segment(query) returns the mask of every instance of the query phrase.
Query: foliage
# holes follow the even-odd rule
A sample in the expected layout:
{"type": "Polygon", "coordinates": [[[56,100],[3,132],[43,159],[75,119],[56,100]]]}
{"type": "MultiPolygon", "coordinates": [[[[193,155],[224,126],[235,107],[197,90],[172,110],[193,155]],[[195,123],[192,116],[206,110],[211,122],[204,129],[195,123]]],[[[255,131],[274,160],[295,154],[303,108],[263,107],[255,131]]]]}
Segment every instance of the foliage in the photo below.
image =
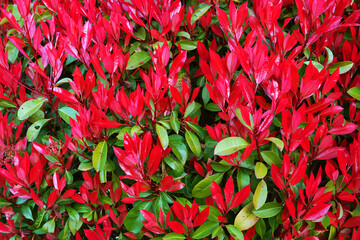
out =
{"type": "Polygon", "coordinates": [[[15,0],[0,2],[0,229],[1,239],[220,239],[360,239],[360,137],[358,133],[360,114],[360,77],[358,69],[360,62],[360,4],[350,0],[255,0],[247,2],[229,0],[122,0],[114,1],[98,0],[15,0]]]}

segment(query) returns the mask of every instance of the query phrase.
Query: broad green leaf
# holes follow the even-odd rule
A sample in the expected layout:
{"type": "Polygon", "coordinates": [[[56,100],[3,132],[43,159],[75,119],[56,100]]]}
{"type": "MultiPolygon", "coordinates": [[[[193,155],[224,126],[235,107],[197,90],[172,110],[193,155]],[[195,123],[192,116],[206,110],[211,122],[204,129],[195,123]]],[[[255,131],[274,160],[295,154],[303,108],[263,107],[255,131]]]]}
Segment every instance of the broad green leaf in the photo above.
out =
{"type": "Polygon", "coordinates": [[[266,232],[266,225],[264,219],[260,218],[255,225],[255,230],[258,235],[262,238],[263,238],[266,232]]]}
{"type": "Polygon", "coordinates": [[[225,232],[222,226],[218,226],[212,233],[212,234],[211,238],[214,239],[217,237],[217,239],[225,239],[225,232]]]}
{"type": "Polygon", "coordinates": [[[266,163],[271,166],[273,164],[278,165],[276,166],[280,166],[281,162],[281,160],[278,155],[277,156],[274,152],[270,151],[262,151],[261,154],[261,156],[266,163]]]}
{"type": "Polygon", "coordinates": [[[237,137],[228,137],[221,141],[216,145],[214,154],[217,155],[223,156],[224,155],[229,155],[238,151],[245,148],[249,145],[243,138],[237,137]]]}
{"type": "Polygon", "coordinates": [[[182,31],[180,31],[176,33],[176,36],[180,37],[184,37],[190,40],[191,40],[191,36],[188,32],[182,31]]]}
{"type": "Polygon", "coordinates": [[[204,139],[206,135],[204,129],[197,124],[190,122],[186,122],[186,123],[191,129],[195,131],[195,133],[199,136],[201,140],[205,140],[204,139]]]}
{"type": "Polygon", "coordinates": [[[236,217],[234,223],[234,225],[242,231],[249,229],[255,225],[259,218],[254,214],[252,213],[253,209],[254,208],[252,203],[251,202],[248,204],[242,209],[241,210],[236,217]]]}
{"type": "Polygon", "coordinates": [[[38,135],[45,123],[46,123],[51,119],[41,119],[43,120],[39,120],[34,123],[28,128],[26,136],[27,136],[28,141],[32,142],[38,135]]]}
{"type": "Polygon", "coordinates": [[[353,67],[354,63],[350,61],[345,61],[343,62],[338,62],[329,66],[329,73],[332,74],[338,67],[339,69],[339,74],[343,74],[347,72],[353,67]]]}
{"type": "Polygon", "coordinates": [[[186,129],[185,138],[191,150],[196,156],[200,156],[201,152],[201,147],[200,142],[197,136],[193,133],[187,130],[186,129]]]}
{"type": "Polygon", "coordinates": [[[267,191],[267,185],[265,181],[263,180],[261,180],[257,186],[257,187],[254,194],[253,199],[253,203],[255,210],[256,210],[262,207],[266,201],[268,192],[267,191]]]}
{"type": "Polygon", "coordinates": [[[196,10],[195,13],[192,14],[191,20],[191,24],[192,24],[202,17],[211,7],[212,6],[207,4],[205,5],[204,5],[196,10]]]}
{"type": "Polygon", "coordinates": [[[332,52],[329,48],[325,47],[325,49],[327,53],[328,57],[327,64],[330,64],[333,60],[334,57],[332,52]]]}
{"type": "Polygon", "coordinates": [[[8,100],[4,99],[0,99],[0,106],[3,106],[5,108],[16,108],[16,105],[12,102],[8,100]]]}
{"type": "Polygon", "coordinates": [[[243,240],[244,238],[244,236],[240,229],[236,227],[233,225],[226,225],[226,227],[229,232],[234,239],[239,240],[243,240]]]}
{"type": "Polygon", "coordinates": [[[195,107],[195,101],[192,101],[187,107],[185,110],[184,116],[183,117],[184,119],[188,116],[194,111],[195,107]]]}
{"type": "Polygon", "coordinates": [[[211,190],[210,190],[212,182],[214,181],[219,184],[221,181],[223,177],[224,173],[217,173],[215,174],[210,176],[202,180],[198,183],[195,186],[192,191],[192,196],[196,198],[204,198],[211,195],[211,190]]]}
{"type": "Polygon", "coordinates": [[[74,119],[75,120],[76,120],[76,116],[80,114],[74,109],[69,107],[63,107],[58,110],[58,112],[60,116],[66,123],[70,124],[69,119],[70,118],[74,119]]]}
{"type": "Polygon", "coordinates": [[[197,48],[197,41],[191,41],[184,40],[176,42],[176,46],[178,44],[180,44],[181,48],[181,49],[189,51],[193,50],[197,48]]]}
{"type": "Polygon", "coordinates": [[[47,233],[54,233],[55,227],[55,218],[52,219],[48,221],[42,226],[41,230],[47,233]]]}
{"type": "Polygon", "coordinates": [[[173,233],[175,232],[171,233],[170,233],[164,236],[163,239],[164,240],[181,240],[185,239],[185,236],[181,234],[177,233],[173,233]]]}
{"type": "Polygon", "coordinates": [[[25,205],[21,206],[21,211],[23,216],[27,219],[34,221],[32,214],[32,212],[29,206],[28,205],[25,205]]]}
{"type": "Polygon", "coordinates": [[[355,98],[359,101],[360,101],[360,87],[354,87],[350,89],[346,92],[352,97],[355,98]]]}
{"type": "Polygon", "coordinates": [[[70,218],[76,221],[79,221],[80,220],[80,216],[77,211],[72,208],[68,206],[65,207],[68,214],[70,218]]]}
{"type": "Polygon", "coordinates": [[[87,162],[81,162],[78,168],[78,170],[83,171],[88,171],[92,169],[93,167],[91,162],[89,161],[87,162]]]}
{"type": "Polygon", "coordinates": [[[156,125],[156,132],[160,140],[161,144],[164,150],[165,149],[168,147],[169,141],[167,132],[165,128],[157,124],[156,125]]]}
{"type": "Polygon", "coordinates": [[[107,145],[106,141],[101,141],[96,147],[93,153],[92,160],[94,169],[97,171],[99,171],[103,169],[104,168],[107,157],[108,148],[107,145]]]}
{"type": "Polygon", "coordinates": [[[262,162],[257,162],[255,166],[255,174],[256,178],[261,179],[265,177],[267,173],[268,169],[267,168],[262,162]]]}
{"type": "Polygon", "coordinates": [[[26,119],[32,115],[38,110],[39,110],[45,101],[45,99],[32,99],[22,104],[19,109],[17,115],[19,119],[20,120],[22,121],[26,119]]]}
{"type": "Polygon", "coordinates": [[[16,60],[18,56],[19,50],[15,47],[11,41],[8,41],[6,45],[6,49],[8,52],[8,59],[10,63],[14,63],[16,60]]]}
{"type": "Polygon", "coordinates": [[[141,202],[132,208],[128,213],[125,218],[124,223],[125,228],[130,232],[137,233],[140,231],[143,226],[142,220],[143,222],[145,219],[142,215],[140,211],[140,209],[150,210],[152,203],[151,201],[149,202],[141,202]]]}
{"type": "Polygon", "coordinates": [[[253,210],[253,213],[257,216],[261,218],[269,218],[277,215],[283,208],[284,207],[280,204],[275,202],[270,202],[266,203],[260,208],[256,210],[253,210]]]}
{"type": "Polygon", "coordinates": [[[127,65],[126,70],[132,70],[137,68],[148,62],[151,58],[149,53],[144,51],[139,51],[141,52],[136,52],[132,55],[130,57],[127,65]]]}
{"type": "Polygon", "coordinates": [[[39,120],[44,119],[45,115],[43,111],[40,109],[38,110],[27,119],[29,122],[33,123],[39,120]]]}
{"type": "Polygon", "coordinates": [[[172,111],[170,118],[170,124],[172,129],[178,134],[179,132],[180,127],[180,123],[177,117],[177,113],[176,111],[172,111]]]}
{"type": "Polygon", "coordinates": [[[281,152],[283,150],[284,146],[284,145],[283,141],[277,138],[273,137],[268,137],[270,138],[266,138],[264,139],[272,142],[280,149],[281,152]]]}
{"type": "Polygon", "coordinates": [[[193,239],[204,239],[202,238],[206,237],[211,234],[214,229],[219,225],[219,222],[216,222],[210,221],[203,224],[196,230],[192,236],[193,239]]]}
{"type": "Polygon", "coordinates": [[[181,161],[182,165],[184,165],[187,159],[188,155],[188,149],[185,143],[185,139],[180,135],[170,135],[169,138],[169,145],[172,149],[172,151],[179,160],[181,161]]]}

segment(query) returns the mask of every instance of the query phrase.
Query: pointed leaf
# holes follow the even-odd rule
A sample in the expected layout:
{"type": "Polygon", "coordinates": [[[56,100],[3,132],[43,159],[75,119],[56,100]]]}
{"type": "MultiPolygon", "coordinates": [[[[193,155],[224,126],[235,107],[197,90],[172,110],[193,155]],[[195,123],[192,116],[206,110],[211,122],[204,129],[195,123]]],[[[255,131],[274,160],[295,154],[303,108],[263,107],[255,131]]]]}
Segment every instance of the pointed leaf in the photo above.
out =
{"type": "Polygon", "coordinates": [[[249,145],[243,138],[237,137],[229,137],[221,141],[216,145],[214,154],[220,156],[229,155],[238,151],[245,148],[249,145]]]}
{"type": "Polygon", "coordinates": [[[97,171],[103,170],[106,162],[108,149],[106,141],[101,141],[96,147],[93,153],[92,160],[94,169],[97,171]]]}

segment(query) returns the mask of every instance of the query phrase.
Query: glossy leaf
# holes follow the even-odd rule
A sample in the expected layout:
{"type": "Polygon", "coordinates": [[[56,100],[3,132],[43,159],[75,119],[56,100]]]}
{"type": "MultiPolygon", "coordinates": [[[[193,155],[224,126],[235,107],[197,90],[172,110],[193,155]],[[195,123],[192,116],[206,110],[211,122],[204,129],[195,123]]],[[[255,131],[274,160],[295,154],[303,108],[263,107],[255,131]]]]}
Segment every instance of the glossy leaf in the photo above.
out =
{"type": "Polygon", "coordinates": [[[94,169],[97,171],[103,170],[106,162],[108,149],[106,141],[101,141],[96,147],[93,154],[92,161],[94,169]]]}
{"type": "Polygon", "coordinates": [[[247,146],[249,145],[243,138],[237,137],[228,137],[221,141],[216,145],[214,154],[217,155],[223,156],[225,155],[229,155],[243,149],[247,146]]]}

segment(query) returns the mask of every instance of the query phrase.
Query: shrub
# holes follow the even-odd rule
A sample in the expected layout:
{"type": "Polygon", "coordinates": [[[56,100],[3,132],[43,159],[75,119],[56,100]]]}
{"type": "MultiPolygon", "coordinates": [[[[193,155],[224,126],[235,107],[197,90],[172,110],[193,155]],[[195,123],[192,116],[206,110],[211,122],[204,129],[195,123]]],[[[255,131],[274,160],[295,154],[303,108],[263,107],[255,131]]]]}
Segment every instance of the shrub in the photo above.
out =
{"type": "Polygon", "coordinates": [[[98,1],[92,0],[16,0],[1,2],[0,83],[0,227],[1,239],[231,239],[360,239],[360,138],[358,134],[359,120],[360,81],[358,67],[360,63],[359,3],[348,0],[257,0],[246,2],[238,0],[161,0],[98,1]]]}

